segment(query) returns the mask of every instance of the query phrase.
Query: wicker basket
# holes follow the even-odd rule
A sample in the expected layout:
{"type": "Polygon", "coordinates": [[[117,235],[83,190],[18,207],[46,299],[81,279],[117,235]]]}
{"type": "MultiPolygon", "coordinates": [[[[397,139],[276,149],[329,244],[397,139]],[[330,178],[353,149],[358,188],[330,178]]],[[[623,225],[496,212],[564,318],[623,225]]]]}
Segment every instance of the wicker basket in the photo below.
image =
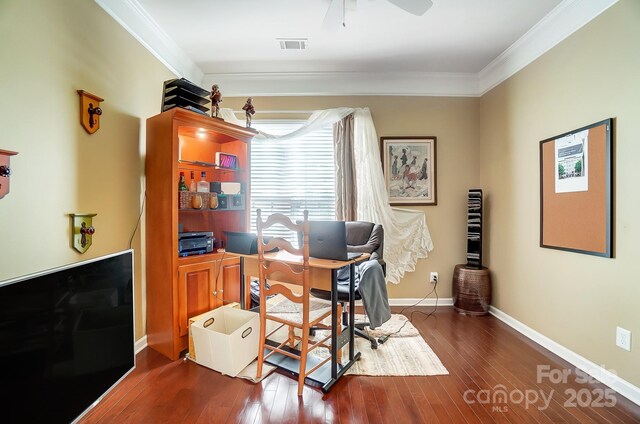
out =
{"type": "Polygon", "coordinates": [[[216,209],[218,204],[217,199],[217,193],[212,193],[183,191],[179,191],[179,209],[183,210],[212,209],[216,209]],[[192,204],[194,196],[200,196],[202,199],[202,208],[194,208],[192,204]],[[215,197],[216,208],[210,208],[211,197],[215,197]]]}

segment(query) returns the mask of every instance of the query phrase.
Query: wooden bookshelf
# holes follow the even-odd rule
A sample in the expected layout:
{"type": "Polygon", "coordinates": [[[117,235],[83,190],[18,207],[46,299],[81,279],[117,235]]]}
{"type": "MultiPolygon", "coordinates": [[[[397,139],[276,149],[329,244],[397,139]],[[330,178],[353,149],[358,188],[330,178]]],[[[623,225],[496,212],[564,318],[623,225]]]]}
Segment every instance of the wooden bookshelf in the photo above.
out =
{"type": "Polygon", "coordinates": [[[178,253],[178,232],[208,231],[213,233],[218,245],[226,245],[225,231],[247,231],[250,215],[248,210],[250,191],[250,142],[255,131],[179,108],[175,108],[147,119],[146,162],[146,279],[147,330],[148,345],[173,360],[178,359],[181,353],[188,348],[188,334],[189,318],[228,303],[240,301],[240,278],[239,259],[217,251],[199,255],[180,257],[178,253]],[[180,172],[184,172],[189,186],[191,170],[199,181],[201,171],[206,171],[207,181],[235,182],[242,183],[245,208],[238,210],[204,208],[199,210],[179,208],[178,184],[180,172]],[[213,163],[217,151],[238,156],[238,169],[231,170],[197,163],[213,163]]]}

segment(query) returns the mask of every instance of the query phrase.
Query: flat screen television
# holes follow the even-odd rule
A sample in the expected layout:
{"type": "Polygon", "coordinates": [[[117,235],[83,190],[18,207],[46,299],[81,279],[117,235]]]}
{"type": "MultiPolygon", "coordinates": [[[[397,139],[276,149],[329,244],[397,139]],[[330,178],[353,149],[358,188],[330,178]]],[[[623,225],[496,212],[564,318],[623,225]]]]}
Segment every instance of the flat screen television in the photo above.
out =
{"type": "Polygon", "coordinates": [[[122,252],[0,282],[0,413],[2,423],[68,423],[77,419],[118,382],[135,367],[134,339],[133,250],[122,252]]]}

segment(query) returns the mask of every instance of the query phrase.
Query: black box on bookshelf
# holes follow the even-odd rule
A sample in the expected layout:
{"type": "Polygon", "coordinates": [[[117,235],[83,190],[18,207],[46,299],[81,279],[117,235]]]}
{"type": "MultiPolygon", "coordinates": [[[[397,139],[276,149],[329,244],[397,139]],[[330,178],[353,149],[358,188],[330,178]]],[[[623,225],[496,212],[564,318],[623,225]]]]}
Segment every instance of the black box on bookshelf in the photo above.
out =
{"type": "Polygon", "coordinates": [[[206,106],[210,101],[208,97],[210,93],[206,90],[183,78],[165,81],[163,87],[163,96],[161,112],[171,109],[175,107],[179,107],[205,115],[210,109],[206,106]]]}

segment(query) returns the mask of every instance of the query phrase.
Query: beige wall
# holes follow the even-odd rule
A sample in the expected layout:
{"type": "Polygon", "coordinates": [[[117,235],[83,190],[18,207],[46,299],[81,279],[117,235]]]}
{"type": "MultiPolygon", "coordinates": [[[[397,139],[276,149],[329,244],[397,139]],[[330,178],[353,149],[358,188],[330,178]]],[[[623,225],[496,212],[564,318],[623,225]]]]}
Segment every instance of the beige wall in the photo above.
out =
{"type": "MultiPolygon", "coordinates": [[[[440,297],[451,297],[451,280],[455,264],[466,262],[466,200],[467,190],[476,186],[479,178],[479,141],[477,132],[479,124],[478,99],[474,98],[347,96],[341,97],[255,97],[253,103],[258,111],[291,111],[299,110],[306,111],[343,106],[350,107],[369,107],[379,136],[399,136],[420,135],[437,137],[437,206],[414,207],[424,211],[435,247],[427,259],[418,260],[415,272],[407,273],[399,285],[389,285],[389,296],[395,298],[422,298],[433,288],[428,282],[430,271],[439,271],[440,283],[438,293],[440,297]]],[[[239,111],[246,99],[225,98],[223,105],[239,111]]],[[[254,119],[265,118],[264,114],[257,114],[254,119]]]]}
{"type": "Polygon", "coordinates": [[[623,379],[640,386],[640,347],[637,342],[630,353],[615,346],[616,325],[631,330],[637,341],[640,334],[640,282],[638,277],[640,228],[637,217],[640,204],[638,185],[640,178],[640,99],[640,56],[638,48],[640,37],[640,1],[623,0],[513,77],[482,97],[480,106],[481,152],[481,185],[485,190],[488,204],[487,263],[493,272],[494,306],[564,346],[594,362],[616,371],[623,379]],[[539,141],[610,117],[615,118],[615,204],[614,259],[610,259],[539,248],[539,141]]]}
{"type": "MultiPolygon", "coordinates": [[[[162,82],[172,77],[171,73],[93,1],[79,0],[51,1],[1,0],[0,6],[0,126],[2,133],[0,148],[20,152],[12,160],[11,193],[0,201],[0,280],[11,278],[127,249],[140,210],[144,169],[144,123],[146,118],[159,112],[162,82]],[[70,248],[70,212],[95,212],[94,224],[96,228],[93,244],[87,253],[80,255],[70,248]],[[83,89],[104,98],[101,129],[90,137],[79,124],[79,100],[76,89],[83,89]]],[[[136,339],[144,335],[144,282],[139,228],[133,243],[135,252],[136,339]]]]}
{"type": "MultiPolygon", "coordinates": [[[[13,160],[12,192],[0,202],[0,230],[2,237],[0,280],[14,277],[126,249],[138,215],[144,182],[144,121],[159,111],[161,82],[174,76],[94,3],[74,0],[54,5],[51,1],[21,2],[16,0],[0,3],[1,81],[3,93],[0,104],[4,136],[0,148],[21,152],[13,160]],[[81,256],[69,247],[69,212],[98,212],[94,222],[97,230],[92,248],[81,256]],[[101,129],[91,137],[79,126],[77,89],[84,89],[104,98],[101,129]],[[41,108],[34,119],[30,99],[44,99],[33,102],[41,108]],[[25,230],[16,225],[25,222],[31,226],[25,230]]],[[[379,135],[434,135],[438,137],[438,206],[419,208],[425,211],[435,246],[428,259],[418,261],[416,272],[408,273],[400,285],[389,288],[391,297],[423,297],[431,287],[427,284],[429,271],[440,272],[440,297],[450,297],[452,266],[465,260],[465,190],[474,186],[479,176],[477,132],[479,99],[459,98],[390,97],[365,97],[308,97],[255,98],[258,110],[309,110],[341,106],[370,107],[379,135]]],[[[141,248],[140,235],[144,229],[144,219],[132,245],[136,252],[136,339],[144,335],[144,253],[141,248]]],[[[223,106],[240,108],[245,100],[226,98],[223,106]]]]}
{"type": "MultiPolygon", "coordinates": [[[[613,346],[616,324],[640,335],[640,284],[636,283],[640,230],[633,212],[640,207],[637,193],[640,122],[639,82],[640,64],[636,41],[640,38],[640,2],[622,0],[610,10],[481,99],[406,97],[289,97],[255,98],[257,110],[310,110],[341,106],[370,107],[379,136],[408,135],[433,135],[438,137],[438,206],[423,207],[436,249],[396,286],[389,287],[392,298],[421,297],[429,290],[428,272],[440,272],[440,297],[450,297],[453,265],[465,261],[465,191],[478,185],[485,190],[488,222],[485,247],[494,280],[494,304],[503,311],[594,362],[613,369],[630,382],[640,386],[639,350],[629,353],[613,346]],[[616,150],[615,260],[538,248],[538,141],[608,117],[616,118],[616,150]]],[[[63,2],[0,0],[0,109],[2,136],[0,148],[21,152],[12,159],[12,192],[0,202],[0,280],[6,279],[126,249],[138,215],[144,182],[144,121],[159,111],[161,83],[173,75],[92,1],[69,0],[63,2]],[[83,256],[69,248],[69,211],[97,212],[94,246],[83,256]],[[101,131],[89,137],[78,124],[78,88],[104,97],[101,131]]],[[[135,236],[133,246],[136,251],[136,339],[144,335],[144,260],[140,238],[144,227],[135,236]]],[[[245,100],[226,98],[223,106],[239,109],[245,100]]]]}

